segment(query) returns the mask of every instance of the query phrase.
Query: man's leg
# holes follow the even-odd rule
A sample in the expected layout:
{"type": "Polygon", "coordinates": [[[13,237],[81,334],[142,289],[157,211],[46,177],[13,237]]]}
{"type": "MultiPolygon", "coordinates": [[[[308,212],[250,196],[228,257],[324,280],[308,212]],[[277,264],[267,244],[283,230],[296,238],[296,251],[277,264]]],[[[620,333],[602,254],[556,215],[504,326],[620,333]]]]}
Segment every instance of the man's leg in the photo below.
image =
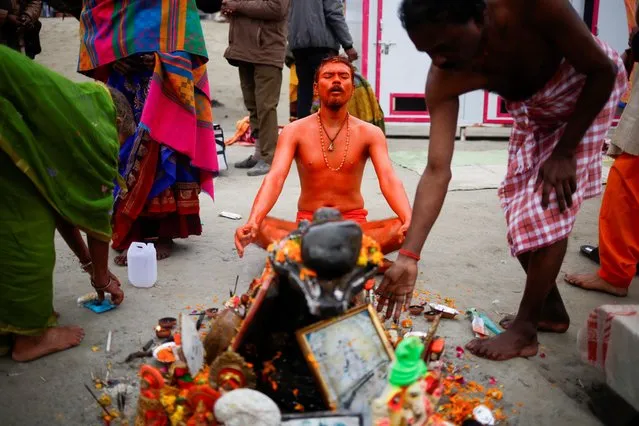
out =
{"type": "Polygon", "coordinates": [[[255,93],[256,89],[255,80],[255,65],[247,63],[240,63],[238,67],[242,93],[245,106],[249,112],[249,118],[251,131],[255,139],[255,149],[253,154],[246,159],[235,164],[235,168],[248,169],[254,166],[259,159],[260,150],[259,135],[259,125],[257,107],[255,93]]]}
{"type": "Polygon", "coordinates": [[[487,339],[475,339],[467,344],[466,348],[475,355],[494,360],[505,360],[517,357],[527,357],[536,355],[538,350],[537,331],[545,304],[553,289],[558,274],[566,252],[567,238],[529,254],[526,285],[523,297],[516,318],[505,332],[495,337],[487,339]]]}
{"type": "Polygon", "coordinates": [[[388,254],[399,250],[403,242],[399,234],[402,223],[399,218],[390,218],[384,220],[365,222],[360,225],[364,234],[365,234],[372,238],[380,244],[382,253],[384,254],[388,254]]]}
{"type": "Polygon", "coordinates": [[[610,172],[605,193],[603,199],[599,219],[599,240],[600,246],[599,253],[601,266],[597,274],[567,275],[565,279],[567,283],[588,290],[599,291],[622,297],[627,295],[629,286],[637,270],[637,263],[639,259],[639,156],[624,154],[615,160],[610,172]]]}
{"type": "Polygon", "coordinates": [[[258,176],[268,173],[276,148],[278,136],[278,129],[277,108],[281,91],[282,75],[282,69],[274,66],[266,65],[255,65],[255,84],[256,88],[255,95],[260,133],[260,158],[262,162],[258,164],[247,173],[251,176],[258,176]]]}
{"type": "MultiPolygon", "coordinates": [[[[564,333],[568,330],[570,323],[570,319],[556,284],[552,288],[545,302],[537,329],[544,332],[564,333]]],[[[519,262],[526,273],[528,273],[528,268],[531,252],[521,254],[517,257],[519,262]]],[[[508,329],[517,316],[510,315],[506,315],[499,323],[504,329],[508,329]]]]}
{"type": "Polygon", "coordinates": [[[298,227],[297,223],[289,221],[286,221],[270,217],[266,217],[263,221],[258,231],[258,235],[255,244],[264,249],[267,249],[270,244],[280,240],[287,236],[298,227]]]}

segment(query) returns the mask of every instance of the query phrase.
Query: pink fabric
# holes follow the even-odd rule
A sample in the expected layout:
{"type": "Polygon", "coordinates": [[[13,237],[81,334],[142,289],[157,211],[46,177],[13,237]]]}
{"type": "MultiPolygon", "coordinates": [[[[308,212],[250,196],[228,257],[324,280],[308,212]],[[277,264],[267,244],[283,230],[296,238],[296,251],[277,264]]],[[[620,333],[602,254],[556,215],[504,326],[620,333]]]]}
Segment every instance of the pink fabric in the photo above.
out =
{"type": "Polygon", "coordinates": [[[192,165],[200,169],[200,182],[202,190],[213,197],[213,174],[218,171],[217,150],[212,122],[213,118],[211,109],[209,84],[205,64],[194,68],[189,55],[156,53],[156,64],[145,105],[152,106],[144,108],[140,124],[147,128],[152,139],[189,157],[192,165]]]}
{"type": "Polygon", "coordinates": [[[618,102],[627,85],[625,69],[619,55],[605,43],[599,41],[600,45],[618,66],[618,73],[613,90],[608,101],[584,136],[576,151],[577,165],[577,190],[573,197],[573,205],[561,214],[553,190],[548,209],[544,210],[541,205],[542,186],[535,188],[540,167],[549,158],[560,139],[571,116],[585,81],[585,75],[578,73],[566,60],[561,64],[559,70],[543,89],[524,102],[508,102],[507,108],[515,121],[509,143],[509,156],[506,176],[498,191],[508,228],[508,240],[513,256],[548,246],[567,237],[573,228],[577,212],[584,200],[599,195],[602,191],[601,175],[602,169],[602,146],[612,122],[618,102]]]}

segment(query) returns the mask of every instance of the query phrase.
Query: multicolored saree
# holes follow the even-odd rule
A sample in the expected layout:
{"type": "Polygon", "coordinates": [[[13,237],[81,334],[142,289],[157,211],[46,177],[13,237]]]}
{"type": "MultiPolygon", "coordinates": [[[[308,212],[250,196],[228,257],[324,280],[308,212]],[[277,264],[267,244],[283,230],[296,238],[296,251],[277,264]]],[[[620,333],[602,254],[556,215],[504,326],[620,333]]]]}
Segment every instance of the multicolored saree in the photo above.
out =
{"type": "Polygon", "coordinates": [[[121,147],[120,158],[123,173],[129,192],[117,192],[113,225],[113,247],[117,250],[126,250],[132,241],[159,238],[167,239],[182,238],[202,233],[199,215],[199,191],[203,190],[213,197],[213,178],[218,169],[209,86],[205,64],[208,60],[198,12],[194,0],[167,0],[152,2],[141,0],[88,0],[81,17],[81,43],[79,71],[91,77],[101,79],[124,93],[133,107],[138,125],[137,133],[121,147]],[[113,64],[118,60],[150,53],[156,58],[153,71],[138,70],[124,75],[113,69],[113,64]]]}

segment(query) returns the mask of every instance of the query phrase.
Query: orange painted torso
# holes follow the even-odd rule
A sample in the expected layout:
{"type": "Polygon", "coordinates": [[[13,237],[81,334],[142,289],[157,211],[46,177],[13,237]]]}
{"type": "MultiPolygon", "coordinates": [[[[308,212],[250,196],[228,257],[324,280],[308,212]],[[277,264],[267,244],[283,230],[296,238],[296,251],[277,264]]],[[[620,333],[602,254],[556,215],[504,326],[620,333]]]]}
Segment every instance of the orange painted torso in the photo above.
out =
{"type": "Polygon", "coordinates": [[[301,192],[298,204],[298,210],[314,211],[321,207],[331,207],[336,208],[343,212],[358,209],[364,208],[364,200],[361,193],[361,184],[366,162],[369,158],[370,134],[362,125],[363,122],[350,116],[350,143],[346,152],[347,130],[346,125],[334,141],[334,151],[328,152],[329,139],[324,135],[324,153],[331,168],[337,169],[345,158],[343,166],[337,171],[332,170],[327,167],[322,150],[319,127],[316,115],[311,116],[294,123],[297,137],[297,150],[295,158],[300,179],[301,192]]]}

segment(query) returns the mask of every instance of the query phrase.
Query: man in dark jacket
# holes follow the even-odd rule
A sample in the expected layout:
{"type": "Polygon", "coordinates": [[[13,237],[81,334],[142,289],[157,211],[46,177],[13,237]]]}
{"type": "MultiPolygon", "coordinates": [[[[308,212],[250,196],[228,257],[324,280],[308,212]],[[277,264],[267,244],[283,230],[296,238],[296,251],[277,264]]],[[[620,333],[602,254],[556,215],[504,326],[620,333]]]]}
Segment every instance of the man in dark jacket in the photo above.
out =
{"type": "Polygon", "coordinates": [[[41,51],[39,36],[41,25],[39,18],[42,7],[42,0],[0,0],[0,43],[19,51],[23,51],[29,58],[34,59],[41,51]]]}
{"type": "Polygon", "coordinates": [[[286,50],[287,18],[290,0],[223,0],[222,12],[230,17],[229,45],[224,55],[231,65],[238,67],[244,102],[250,114],[250,125],[256,140],[255,153],[243,161],[236,163],[234,167],[251,169],[246,173],[250,176],[258,176],[268,173],[274,154],[278,136],[277,107],[280,95],[282,79],[282,71],[286,50]]]}
{"type": "Polygon", "coordinates": [[[350,61],[355,61],[358,57],[358,53],[353,47],[353,42],[344,15],[343,0],[306,0],[292,2],[289,18],[289,46],[295,58],[296,70],[299,82],[298,91],[297,117],[302,118],[310,115],[313,101],[313,85],[315,78],[315,72],[324,58],[337,55],[342,45],[350,61]]]}

